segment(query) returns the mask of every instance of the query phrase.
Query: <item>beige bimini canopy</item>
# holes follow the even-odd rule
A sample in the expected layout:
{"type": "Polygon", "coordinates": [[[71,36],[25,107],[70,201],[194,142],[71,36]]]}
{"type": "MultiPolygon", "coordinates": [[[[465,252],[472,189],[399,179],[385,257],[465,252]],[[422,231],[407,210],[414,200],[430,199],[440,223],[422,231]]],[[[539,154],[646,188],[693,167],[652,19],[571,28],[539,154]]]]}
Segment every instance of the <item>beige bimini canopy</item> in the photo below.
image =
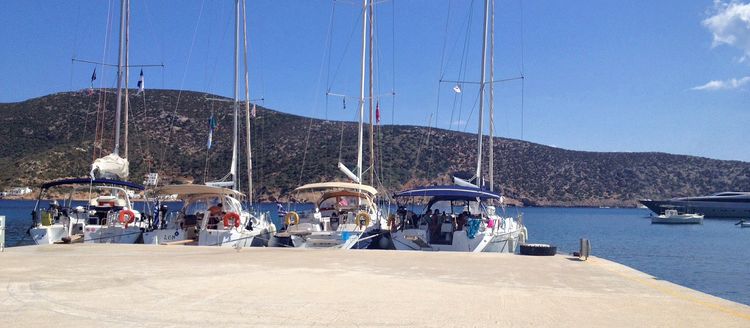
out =
{"type": "Polygon", "coordinates": [[[316,189],[340,189],[361,191],[366,192],[372,195],[377,195],[377,190],[373,187],[368,185],[352,183],[344,182],[324,182],[322,183],[314,183],[301,186],[295,189],[295,191],[311,190],[316,189]]]}
{"type": "Polygon", "coordinates": [[[235,197],[243,196],[243,194],[237,191],[230,189],[205,185],[189,184],[184,184],[182,185],[168,185],[160,188],[156,191],[161,194],[177,194],[181,197],[200,194],[218,194],[227,195],[235,197]]]}

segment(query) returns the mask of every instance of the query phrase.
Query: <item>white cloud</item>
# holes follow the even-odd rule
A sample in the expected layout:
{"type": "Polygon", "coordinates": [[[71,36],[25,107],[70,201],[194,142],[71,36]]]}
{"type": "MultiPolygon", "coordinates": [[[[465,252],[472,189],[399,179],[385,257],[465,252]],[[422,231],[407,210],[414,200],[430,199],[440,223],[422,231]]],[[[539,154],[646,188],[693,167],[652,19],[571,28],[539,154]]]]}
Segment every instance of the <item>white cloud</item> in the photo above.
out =
{"type": "Polygon", "coordinates": [[[744,52],[741,62],[748,56],[750,56],[750,3],[744,3],[736,1],[726,2],[719,0],[714,0],[714,10],[713,15],[703,20],[702,24],[712,32],[713,36],[713,47],[724,44],[739,48],[744,52]]]}
{"type": "Polygon", "coordinates": [[[705,90],[709,91],[718,90],[729,90],[738,89],[750,83],[750,75],[742,78],[738,79],[733,78],[728,80],[720,81],[722,80],[713,80],[703,85],[694,87],[693,86],[692,90],[705,90]]]}

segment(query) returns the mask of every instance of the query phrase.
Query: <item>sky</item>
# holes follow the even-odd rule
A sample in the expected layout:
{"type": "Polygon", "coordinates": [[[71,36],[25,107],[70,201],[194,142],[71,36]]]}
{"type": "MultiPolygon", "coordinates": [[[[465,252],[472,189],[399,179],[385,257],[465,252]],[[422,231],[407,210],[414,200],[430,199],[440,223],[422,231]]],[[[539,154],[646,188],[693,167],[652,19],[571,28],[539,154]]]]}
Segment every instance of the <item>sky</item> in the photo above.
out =
{"type": "MultiPolygon", "coordinates": [[[[750,162],[750,85],[750,2],[694,0],[634,1],[497,0],[495,6],[495,80],[509,80],[494,84],[495,135],[575,150],[617,152],[655,151],[750,162]]],[[[483,0],[392,0],[377,2],[375,14],[375,45],[374,94],[381,111],[381,124],[413,124],[471,132],[477,132],[483,0]]],[[[361,61],[361,2],[352,0],[247,0],[250,98],[269,108],[293,114],[333,120],[356,120],[361,61]]],[[[92,70],[97,67],[96,87],[115,87],[116,72],[108,67],[72,61],[71,58],[116,64],[119,15],[119,0],[8,0],[0,2],[0,102],[16,102],[53,93],[90,88],[92,70]]],[[[146,89],[163,88],[209,92],[232,97],[233,87],[233,0],[131,0],[130,64],[164,64],[143,69],[146,89]]],[[[139,68],[131,68],[129,84],[136,85],[139,68]]]]}

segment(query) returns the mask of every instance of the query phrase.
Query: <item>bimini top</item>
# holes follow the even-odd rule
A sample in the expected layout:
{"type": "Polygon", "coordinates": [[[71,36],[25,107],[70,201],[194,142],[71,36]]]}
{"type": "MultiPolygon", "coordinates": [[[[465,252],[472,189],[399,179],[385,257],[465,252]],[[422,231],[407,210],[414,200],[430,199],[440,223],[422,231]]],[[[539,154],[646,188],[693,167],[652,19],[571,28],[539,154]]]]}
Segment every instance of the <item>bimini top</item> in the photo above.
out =
{"type": "Polygon", "coordinates": [[[321,183],[317,183],[307,184],[299,187],[294,190],[297,191],[309,190],[318,189],[343,189],[350,190],[363,191],[373,195],[377,194],[377,190],[373,187],[368,185],[354,183],[342,182],[325,182],[321,183]]]}
{"type": "Polygon", "coordinates": [[[156,191],[161,194],[176,194],[184,196],[194,195],[201,194],[219,194],[232,196],[236,197],[245,195],[238,191],[226,188],[205,185],[193,184],[183,184],[179,185],[171,185],[163,186],[156,191]]]}
{"type": "Polygon", "coordinates": [[[57,180],[49,182],[42,184],[41,189],[48,189],[55,186],[64,185],[78,184],[83,185],[87,184],[98,185],[113,185],[125,187],[140,190],[146,189],[142,185],[126,181],[107,179],[76,178],[72,178],[70,179],[65,179],[57,180]]]}
{"type": "Polygon", "coordinates": [[[481,199],[499,199],[500,195],[488,190],[472,187],[468,187],[453,185],[448,185],[446,186],[435,186],[421,187],[396,193],[394,196],[395,198],[404,197],[432,197],[444,199],[463,199],[470,200],[478,198],[481,199]]]}

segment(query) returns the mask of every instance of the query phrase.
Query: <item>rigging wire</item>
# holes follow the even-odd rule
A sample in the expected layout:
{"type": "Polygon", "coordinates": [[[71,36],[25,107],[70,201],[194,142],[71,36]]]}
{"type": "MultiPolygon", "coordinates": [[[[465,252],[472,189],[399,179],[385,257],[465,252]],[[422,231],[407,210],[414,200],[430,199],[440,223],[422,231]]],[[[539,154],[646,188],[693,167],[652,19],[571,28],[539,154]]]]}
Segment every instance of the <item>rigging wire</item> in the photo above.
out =
{"type": "MultiPolygon", "coordinates": [[[[174,126],[176,119],[183,88],[194,47],[197,35],[197,31],[200,24],[203,13],[205,2],[205,0],[202,0],[200,10],[196,22],[190,48],[188,52],[187,60],[180,85],[174,111],[170,121],[169,127],[169,131],[165,145],[169,145],[172,135],[174,131],[174,126]]],[[[168,147],[163,147],[159,162],[159,171],[163,170],[165,163],[166,151],[168,147]]]]}
{"type": "MultiPolygon", "coordinates": [[[[328,28],[328,36],[326,42],[328,45],[328,47],[324,49],[323,57],[321,61],[317,84],[314,90],[317,92],[320,88],[322,81],[323,70],[325,66],[324,62],[327,55],[330,56],[326,49],[330,49],[330,44],[332,41],[332,36],[333,22],[336,2],[334,1],[328,28]]],[[[298,184],[301,184],[303,179],[307,155],[312,128],[314,115],[310,115],[308,126],[308,131],[305,140],[305,145],[303,154],[303,158],[301,163],[298,184]]],[[[313,108],[317,108],[318,99],[317,96],[313,108]]],[[[328,85],[326,89],[329,89],[328,85]]]]}

